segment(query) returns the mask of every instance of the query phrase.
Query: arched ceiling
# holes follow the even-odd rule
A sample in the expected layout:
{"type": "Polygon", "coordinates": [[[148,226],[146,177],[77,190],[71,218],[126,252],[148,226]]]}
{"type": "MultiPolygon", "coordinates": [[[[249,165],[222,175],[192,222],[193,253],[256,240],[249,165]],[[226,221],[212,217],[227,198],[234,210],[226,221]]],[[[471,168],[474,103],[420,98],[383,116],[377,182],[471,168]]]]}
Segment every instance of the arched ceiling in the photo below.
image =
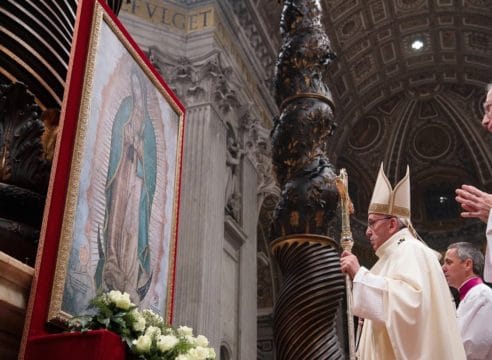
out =
{"type": "Polygon", "coordinates": [[[384,162],[386,172],[394,185],[403,175],[407,164],[411,167],[412,190],[412,217],[420,232],[432,232],[457,229],[466,226],[458,215],[459,210],[453,196],[454,189],[464,183],[471,183],[486,189],[491,189],[492,169],[491,138],[480,126],[485,83],[492,81],[492,1],[486,0],[406,0],[350,1],[327,0],[322,2],[325,10],[325,28],[339,57],[329,69],[329,79],[337,107],[337,117],[340,125],[338,136],[330,145],[338,166],[348,168],[359,207],[358,219],[364,220],[374,181],[380,162],[384,162]],[[412,45],[415,40],[421,40],[422,48],[413,50],[412,45]]]}
{"type": "Polygon", "coordinates": [[[358,0],[327,0],[323,1],[325,11],[325,27],[335,50],[339,55],[338,61],[330,69],[330,81],[337,100],[337,104],[344,114],[348,109],[351,114],[364,113],[386,99],[407,89],[429,85],[433,87],[438,84],[465,84],[480,86],[491,77],[492,33],[492,1],[488,0],[391,0],[364,1],[358,0]],[[422,41],[422,48],[418,50],[413,49],[412,45],[415,40],[422,41]]]}

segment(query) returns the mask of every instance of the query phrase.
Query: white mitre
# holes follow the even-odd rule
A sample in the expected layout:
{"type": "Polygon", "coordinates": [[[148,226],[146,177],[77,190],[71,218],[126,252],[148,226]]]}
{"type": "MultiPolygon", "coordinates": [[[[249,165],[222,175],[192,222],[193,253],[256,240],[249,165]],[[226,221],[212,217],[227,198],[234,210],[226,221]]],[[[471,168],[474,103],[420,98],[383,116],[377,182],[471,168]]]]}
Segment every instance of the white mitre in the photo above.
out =
{"type": "MultiPolygon", "coordinates": [[[[398,217],[413,235],[416,238],[425,243],[413,226],[411,219],[410,183],[409,168],[407,165],[406,173],[405,175],[396,186],[393,190],[390,183],[384,172],[383,163],[381,163],[373,194],[369,206],[368,213],[375,213],[388,215],[398,217]]],[[[442,258],[441,254],[431,248],[439,261],[442,258]]]]}
{"type": "Polygon", "coordinates": [[[388,179],[384,173],[383,164],[382,162],[380,168],[369,207],[368,213],[376,213],[389,215],[410,220],[411,214],[410,187],[409,167],[407,166],[406,174],[393,189],[388,179]]]}

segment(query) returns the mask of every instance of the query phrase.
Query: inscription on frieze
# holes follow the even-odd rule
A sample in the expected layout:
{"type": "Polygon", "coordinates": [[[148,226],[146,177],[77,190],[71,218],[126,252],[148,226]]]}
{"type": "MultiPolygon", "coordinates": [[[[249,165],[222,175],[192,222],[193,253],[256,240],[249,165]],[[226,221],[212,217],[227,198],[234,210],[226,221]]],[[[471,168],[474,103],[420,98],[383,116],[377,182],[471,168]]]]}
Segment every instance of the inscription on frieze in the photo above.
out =
{"type": "Polygon", "coordinates": [[[192,32],[214,27],[214,8],[211,6],[206,7],[189,9],[171,5],[164,2],[145,0],[134,0],[130,3],[125,3],[122,8],[122,11],[144,19],[156,25],[163,25],[171,27],[175,29],[187,32],[192,32]]]}

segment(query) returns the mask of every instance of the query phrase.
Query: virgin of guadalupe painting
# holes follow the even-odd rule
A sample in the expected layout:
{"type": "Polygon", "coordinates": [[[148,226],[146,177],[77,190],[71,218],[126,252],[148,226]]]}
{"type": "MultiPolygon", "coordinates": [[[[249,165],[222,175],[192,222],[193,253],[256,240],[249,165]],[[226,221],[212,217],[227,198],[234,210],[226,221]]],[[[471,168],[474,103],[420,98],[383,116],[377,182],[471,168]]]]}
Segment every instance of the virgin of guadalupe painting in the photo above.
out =
{"type": "Polygon", "coordinates": [[[147,294],[152,277],[149,241],[149,223],[156,184],[156,141],[154,128],[147,109],[146,90],[145,84],[134,68],[130,74],[131,94],[123,99],[114,118],[112,129],[108,169],[105,188],[106,206],[102,233],[98,234],[99,259],[95,274],[96,289],[117,289],[129,293],[134,302],[139,303],[147,294]]]}
{"type": "Polygon", "coordinates": [[[101,20],[98,33],[91,38],[92,55],[89,55],[79,119],[72,161],[52,296],[48,318],[65,317],[91,313],[90,300],[101,291],[118,290],[129,293],[132,302],[142,308],[149,308],[165,317],[171,305],[170,293],[173,279],[180,163],[183,126],[183,114],[147,66],[125,42],[110,21],[101,20]]]}

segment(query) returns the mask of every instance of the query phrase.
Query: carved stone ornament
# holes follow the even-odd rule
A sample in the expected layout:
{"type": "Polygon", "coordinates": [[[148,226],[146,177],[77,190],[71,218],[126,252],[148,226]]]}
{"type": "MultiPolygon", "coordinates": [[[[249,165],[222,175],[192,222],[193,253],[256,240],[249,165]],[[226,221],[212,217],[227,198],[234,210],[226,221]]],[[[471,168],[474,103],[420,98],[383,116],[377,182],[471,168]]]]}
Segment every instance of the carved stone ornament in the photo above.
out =
{"type": "Polygon", "coordinates": [[[169,57],[163,55],[157,47],[151,46],[147,52],[152,63],[159,71],[167,81],[171,88],[186,106],[191,106],[206,103],[212,103],[216,105],[223,115],[230,115],[233,110],[238,110],[240,107],[239,97],[236,90],[230,80],[232,76],[232,68],[223,65],[220,52],[213,52],[203,60],[193,62],[188,58],[184,57],[174,60],[164,60],[169,57]]]}
{"type": "Polygon", "coordinates": [[[225,211],[235,219],[239,224],[241,220],[240,214],[241,216],[242,200],[240,175],[241,169],[241,164],[244,152],[240,146],[232,126],[227,123],[227,138],[226,161],[226,168],[227,176],[225,197],[226,201],[225,211]]]}

